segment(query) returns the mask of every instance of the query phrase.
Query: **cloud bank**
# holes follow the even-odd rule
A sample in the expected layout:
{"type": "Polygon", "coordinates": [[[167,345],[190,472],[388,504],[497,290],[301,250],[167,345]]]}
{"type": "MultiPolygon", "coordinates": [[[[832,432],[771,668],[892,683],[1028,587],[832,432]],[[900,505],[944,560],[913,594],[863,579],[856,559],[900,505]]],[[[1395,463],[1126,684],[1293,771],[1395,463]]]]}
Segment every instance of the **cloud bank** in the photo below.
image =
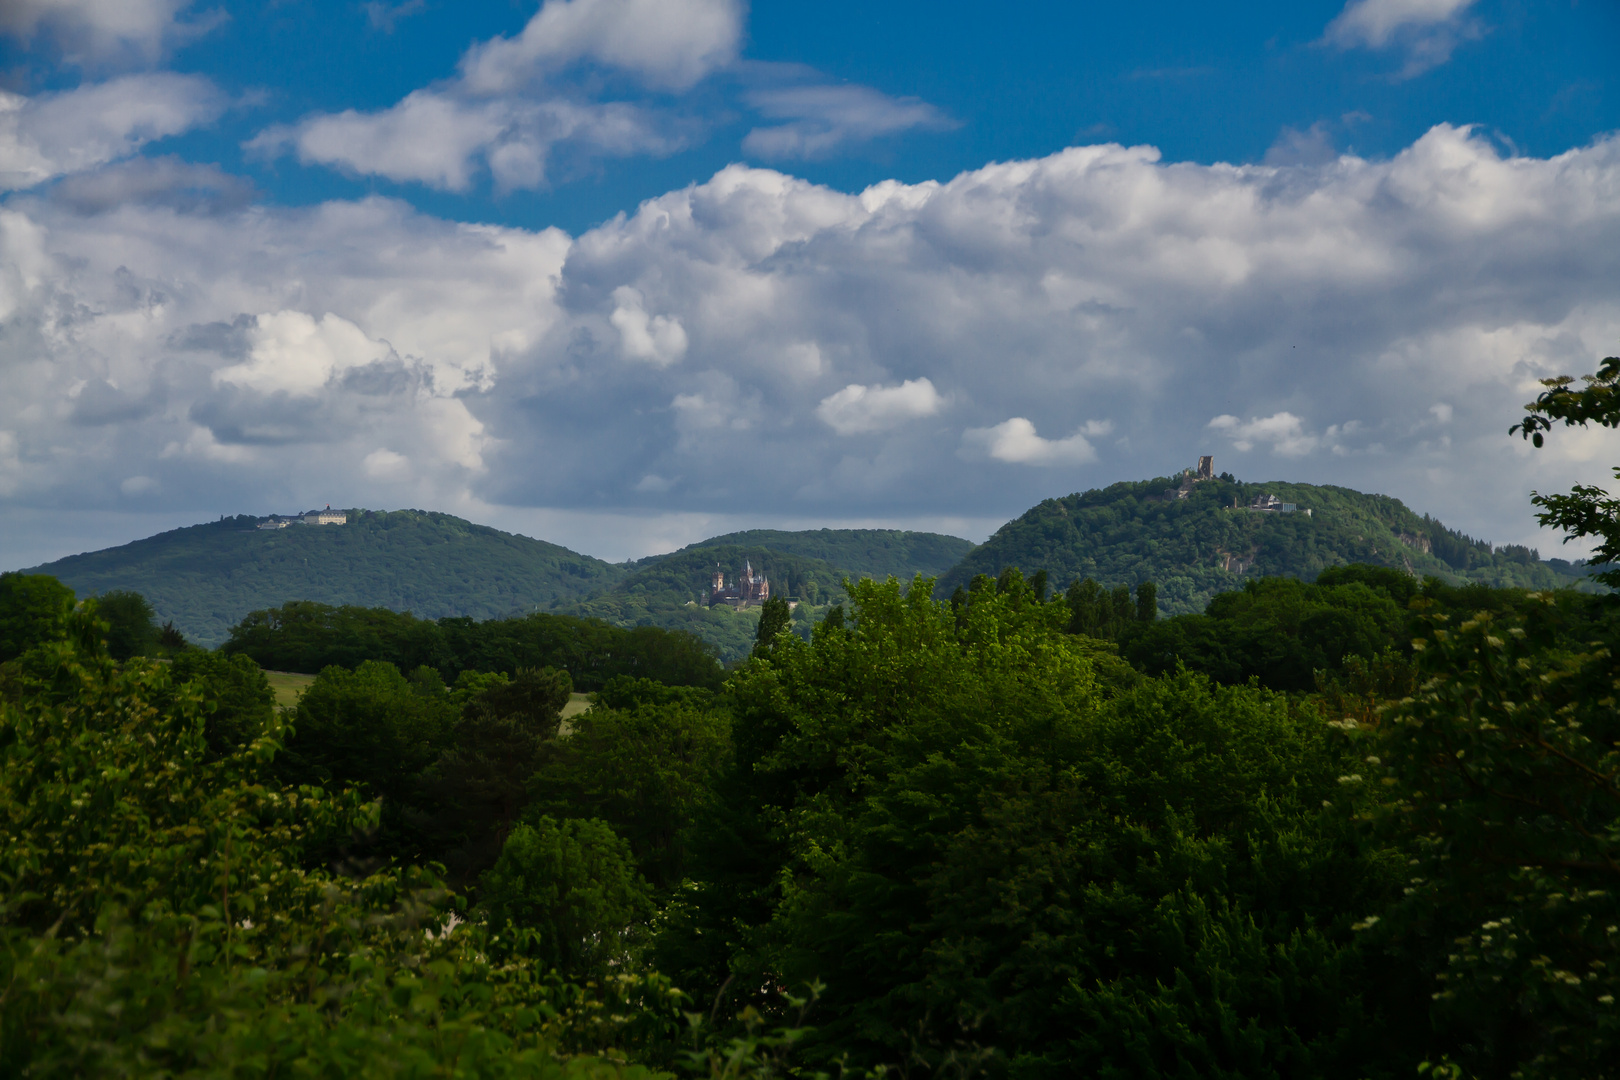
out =
{"type": "Polygon", "coordinates": [[[1609,139],[1547,159],[1508,157],[1466,128],[1438,126],[1388,162],[1345,157],[1285,167],[1163,163],[1153,147],[1088,146],[915,185],[888,182],[848,195],[771,170],[734,166],[581,235],[447,223],[380,197],[295,210],[164,197],[162,177],[119,181],[93,200],[64,183],[11,197],[0,222],[0,507],[169,514],[181,507],[282,510],[314,503],[518,508],[616,515],[651,534],[685,514],[781,521],[1007,517],[1050,495],[1181,470],[1203,452],[1243,479],[1294,478],[1384,491],[1495,541],[1534,539],[1527,491],[1603,479],[1620,452],[1612,432],[1563,433],[1537,454],[1505,434],[1543,375],[1586,371],[1620,343],[1620,140],[1609,139]]]}

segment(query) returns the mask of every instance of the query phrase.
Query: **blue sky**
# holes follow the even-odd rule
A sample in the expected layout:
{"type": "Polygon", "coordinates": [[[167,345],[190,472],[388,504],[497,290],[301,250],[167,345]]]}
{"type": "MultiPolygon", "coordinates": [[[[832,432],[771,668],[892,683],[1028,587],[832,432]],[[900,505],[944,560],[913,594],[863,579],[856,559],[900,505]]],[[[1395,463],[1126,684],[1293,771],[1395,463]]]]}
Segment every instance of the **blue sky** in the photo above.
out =
{"type": "MultiPolygon", "coordinates": [[[[382,192],[447,217],[581,231],[662,192],[705,179],[730,162],[782,165],[781,156],[752,153],[741,143],[759,117],[746,103],[747,88],[770,78],[747,65],[806,66],[808,79],[928,103],[942,122],[845,144],[833,152],[790,160],[795,175],[850,191],[893,177],[910,183],[946,177],[997,160],[1040,157],[1069,146],[1100,141],[1152,144],[1172,161],[1247,163],[1290,154],[1391,156],[1437,123],[1475,124],[1523,154],[1553,155],[1620,127],[1620,97],[1611,68],[1620,40],[1620,5],[1596,0],[1479,0],[1439,26],[1400,26],[1383,47],[1323,37],[1344,6],[1339,1],[1216,5],[1176,2],[981,5],[966,3],[753,3],[740,27],[740,64],[680,93],[653,93],[605,68],[574,72],[581,85],[599,77],[610,93],[688,114],[702,126],[679,151],[582,164],[580,174],[497,197],[487,175],[449,198],[426,187],[245,154],[242,145],[266,127],[315,113],[385,109],[418,88],[454,78],[463,53],[484,40],[520,34],[538,5],[507,0],[374,0],[370,3],[286,0],[183,7],[179,19],[213,27],[170,53],[165,67],[206,77],[235,98],[235,107],[211,126],[165,142],[161,149],[250,176],[269,200],[293,204],[382,192]],[[1439,38],[1436,54],[1413,58],[1422,42],[1439,38]]],[[[109,62],[62,63],[61,36],[38,32],[25,44],[12,37],[4,54],[13,90],[70,88],[109,62]]]]}
{"type": "Polygon", "coordinates": [[[192,3],[181,0],[12,0],[0,21],[0,509],[0,564],[21,565],[222,512],[283,512],[307,504],[431,505],[620,559],[745,524],[889,523],[982,536],[1041,497],[1171,471],[1210,450],[1246,479],[1287,478],[1383,490],[1491,540],[1537,542],[1528,489],[1602,477],[1615,448],[1590,435],[1530,458],[1504,434],[1535,376],[1593,367],[1617,339],[1620,5],[1590,1],[1394,0],[1277,4],[738,3],[734,0],[622,0],[192,3]]]}

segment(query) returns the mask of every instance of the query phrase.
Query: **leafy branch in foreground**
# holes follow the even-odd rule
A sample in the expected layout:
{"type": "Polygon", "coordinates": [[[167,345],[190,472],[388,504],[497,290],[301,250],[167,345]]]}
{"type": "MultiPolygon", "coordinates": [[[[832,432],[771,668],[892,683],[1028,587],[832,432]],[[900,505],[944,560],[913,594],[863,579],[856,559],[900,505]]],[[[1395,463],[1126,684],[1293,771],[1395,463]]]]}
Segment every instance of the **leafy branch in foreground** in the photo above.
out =
{"type": "MultiPolygon", "coordinates": [[[[1580,388],[1570,375],[1540,381],[1547,389],[1526,407],[1526,416],[1509,430],[1530,440],[1537,449],[1544,445],[1544,435],[1558,422],[1567,427],[1594,425],[1611,428],[1620,427],[1620,356],[1605,357],[1596,373],[1582,376],[1580,388]]],[[[1591,485],[1576,485],[1567,495],[1533,493],[1532,502],[1544,510],[1536,517],[1541,525],[1565,530],[1568,539],[1595,537],[1601,541],[1588,561],[1608,566],[1620,561],[1620,501],[1602,489],[1591,485]]],[[[1593,575],[1610,587],[1620,587],[1620,568],[1593,575]]],[[[1620,468],[1614,469],[1615,476],[1620,479],[1620,468]]]]}

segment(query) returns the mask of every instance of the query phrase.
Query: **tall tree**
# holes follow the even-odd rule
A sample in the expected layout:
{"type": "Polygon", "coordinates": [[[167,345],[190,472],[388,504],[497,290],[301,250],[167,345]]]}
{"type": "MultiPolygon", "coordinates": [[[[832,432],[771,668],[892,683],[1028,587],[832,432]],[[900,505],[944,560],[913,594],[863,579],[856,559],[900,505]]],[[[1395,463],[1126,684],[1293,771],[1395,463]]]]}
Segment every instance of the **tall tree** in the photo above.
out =
{"type": "Polygon", "coordinates": [[[778,636],[791,626],[791,611],[785,598],[773,595],[766,600],[762,606],[754,651],[754,656],[768,655],[774,646],[778,636]]]}
{"type": "Polygon", "coordinates": [[[9,571],[0,575],[0,664],[11,660],[37,645],[65,638],[68,633],[68,618],[74,607],[75,597],[73,591],[50,575],[29,575],[9,571]]]}
{"type": "Polygon", "coordinates": [[[107,639],[108,652],[115,660],[125,660],[135,656],[152,655],[159,642],[159,631],[151,603],[140,593],[129,590],[112,590],[96,598],[96,613],[108,624],[107,639]]]}

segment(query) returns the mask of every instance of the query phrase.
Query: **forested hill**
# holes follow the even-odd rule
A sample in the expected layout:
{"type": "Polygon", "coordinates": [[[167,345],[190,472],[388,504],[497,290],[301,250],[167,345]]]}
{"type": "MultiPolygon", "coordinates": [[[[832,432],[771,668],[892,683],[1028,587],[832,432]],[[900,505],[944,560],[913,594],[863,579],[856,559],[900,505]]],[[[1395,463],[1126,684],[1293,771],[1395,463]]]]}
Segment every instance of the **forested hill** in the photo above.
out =
{"type": "Polygon", "coordinates": [[[856,578],[868,577],[881,581],[891,576],[906,582],[919,573],[939,577],[966,557],[975,546],[965,539],[937,533],[874,529],[827,529],[791,531],[759,529],[722,535],[694,544],[672,555],[642,560],[638,567],[698,550],[717,547],[764,548],[783,555],[805,557],[829,564],[856,578]]]}
{"type": "Polygon", "coordinates": [[[770,530],[760,529],[717,536],[665,555],[648,557],[628,566],[629,573],[610,588],[565,609],[573,614],[601,618],[620,627],[648,625],[689,631],[718,649],[723,660],[735,662],[748,654],[757,632],[757,607],[739,612],[726,607],[706,608],[707,595],[716,568],[733,580],[747,563],[768,576],[774,593],[798,600],[793,619],[802,628],[844,597],[842,580],[868,578],[881,581],[891,576],[907,582],[920,573],[938,577],[974,548],[968,540],[936,533],[870,529],[770,530]]]}
{"type": "Polygon", "coordinates": [[[1243,483],[1213,478],[1193,485],[1186,498],[1178,498],[1179,477],[1120,484],[1043,502],[1003,527],[941,578],[938,595],[946,595],[978,574],[996,575],[1014,565],[1028,575],[1045,569],[1056,587],[1087,576],[1106,586],[1155,581],[1161,611],[1170,615],[1202,611],[1212,596],[1241,586],[1248,577],[1285,576],[1311,580],[1325,567],[1354,563],[1387,566],[1448,581],[1537,588],[1571,584],[1585,576],[1583,566],[1560,559],[1544,560],[1533,549],[1512,545],[1498,547],[1463,535],[1387,496],[1365,494],[1341,487],[1283,483],[1243,483]],[[1266,494],[1298,507],[1297,513],[1254,512],[1244,508],[1266,494]]]}
{"type": "Polygon", "coordinates": [[[348,524],[256,530],[257,518],[240,516],[166,532],[122,546],[61,559],[29,572],[52,574],[83,596],[122,588],[145,594],[161,620],[171,620],[192,641],[211,646],[224,642],[231,627],[250,612],[296,600],[408,610],[427,618],[462,615],[483,619],[564,604],[610,587],[626,574],[624,568],[552,544],[474,524],[447,514],[410,510],[389,512],[350,510],[348,524]]]}

